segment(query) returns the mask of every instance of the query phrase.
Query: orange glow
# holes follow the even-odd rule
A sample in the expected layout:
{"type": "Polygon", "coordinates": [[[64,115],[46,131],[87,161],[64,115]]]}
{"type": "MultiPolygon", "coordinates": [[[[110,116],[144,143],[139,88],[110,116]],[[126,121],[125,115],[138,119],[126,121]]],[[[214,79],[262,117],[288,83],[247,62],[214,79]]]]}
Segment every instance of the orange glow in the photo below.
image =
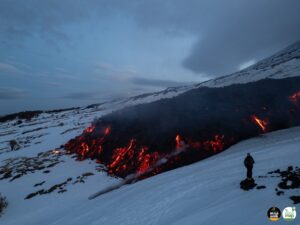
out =
{"type": "Polygon", "coordinates": [[[289,100],[294,104],[297,105],[298,102],[300,98],[300,91],[297,92],[293,94],[294,95],[289,96],[289,100]]]}
{"type": "Polygon", "coordinates": [[[136,145],[136,141],[135,139],[131,139],[131,140],[128,147],[118,148],[115,151],[113,155],[112,161],[108,166],[108,167],[110,170],[116,168],[116,170],[119,170],[122,165],[121,164],[125,162],[125,157],[130,160],[133,157],[135,145],[136,145]]]}
{"type": "Polygon", "coordinates": [[[159,154],[156,152],[152,153],[145,154],[141,159],[140,157],[140,165],[138,169],[138,174],[142,174],[146,172],[150,167],[151,169],[151,166],[155,164],[159,158],[159,154]]]}
{"type": "Polygon", "coordinates": [[[182,146],[182,140],[180,136],[180,135],[177,134],[175,138],[176,144],[176,149],[180,149],[182,146]]]}
{"type": "MultiPolygon", "coordinates": [[[[121,147],[115,148],[112,152],[112,156],[109,162],[107,163],[101,161],[101,156],[104,151],[104,145],[107,135],[111,132],[110,127],[106,127],[102,137],[90,139],[84,139],[82,135],[78,139],[78,143],[70,141],[64,148],[73,150],[71,151],[77,153],[80,160],[87,158],[96,158],[98,163],[105,163],[109,173],[115,175],[135,173],[140,175],[152,169],[153,169],[160,158],[166,157],[164,153],[160,154],[158,150],[152,152],[148,146],[138,147],[136,138],[131,139],[126,147],[121,147]]],[[[178,133],[175,137],[176,150],[180,150],[184,147],[187,150],[199,150],[203,149],[215,153],[224,149],[224,135],[216,134],[211,140],[195,141],[189,141],[185,144],[182,137],[178,133]]],[[[88,135],[96,129],[92,126],[85,130],[84,133],[88,135]]],[[[173,160],[179,160],[183,156],[176,155],[173,160]]],[[[156,173],[161,169],[157,168],[152,171],[152,175],[156,173]]]]}
{"type": "Polygon", "coordinates": [[[257,116],[253,115],[252,114],[251,119],[255,124],[259,126],[262,131],[262,132],[266,132],[267,130],[268,121],[266,120],[259,119],[257,116]]]}
{"type": "Polygon", "coordinates": [[[85,133],[92,133],[94,131],[95,127],[94,125],[91,126],[86,128],[84,132],[85,133]]]}
{"type": "Polygon", "coordinates": [[[220,135],[216,134],[214,137],[214,139],[212,140],[205,141],[204,144],[206,150],[213,150],[214,154],[215,153],[219,151],[222,151],[224,147],[224,135],[220,135]]]}
{"type": "Polygon", "coordinates": [[[106,127],[104,131],[104,135],[108,135],[110,132],[110,127],[108,127],[110,126],[106,127]]]}
{"type": "Polygon", "coordinates": [[[84,143],[81,143],[81,156],[84,157],[89,151],[89,147],[86,143],[82,142],[84,143]]]}

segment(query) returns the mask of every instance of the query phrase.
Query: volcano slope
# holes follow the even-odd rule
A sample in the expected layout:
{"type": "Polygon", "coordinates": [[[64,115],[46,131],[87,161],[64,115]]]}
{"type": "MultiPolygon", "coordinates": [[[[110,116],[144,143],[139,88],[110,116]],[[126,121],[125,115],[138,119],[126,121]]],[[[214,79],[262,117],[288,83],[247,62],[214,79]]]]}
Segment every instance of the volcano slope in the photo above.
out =
{"type": "Polygon", "coordinates": [[[225,87],[215,88],[200,87],[170,99],[163,99],[152,103],[128,107],[105,116],[96,121],[79,136],[69,141],[65,146],[68,151],[77,154],[79,159],[92,158],[107,166],[108,173],[121,177],[125,177],[130,174],[140,174],[141,179],[164,171],[195,162],[222,151],[232,145],[244,139],[256,136],[262,133],[290,127],[300,125],[300,77],[293,77],[278,80],[266,79],[251,83],[243,84],[237,84],[225,87]],[[169,162],[157,166],[158,160],[167,157],[169,162]],[[174,157],[168,157],[175,151],[181,151],[174,157]]]}
{"type": "MultiPolygon", "coordinates": [[[[288,206],[294,206],[290,196],[299,196],[299,189],[284,190],[284,195],[276,196],[276,189],[282,190],[278,186],[282,178],[275,176],[266,176],[272,171],[279,170],[285,170],[290,166],[299,166],[300,158],[300,126],[288,129],[273,132],[249,139],[232,146],[228,150],[196,163],[157,175],[130,185],[126,185],[119,189],[101,196],[91,201],[82,201],[60,213],[59,217],[46,218],[47,211],[41,212],[40,216],[35,218],[35,223],[25,223],[29,224],[68,225],[96,224],[125,225],[152,225],[156,224],[189,225],[196,225],[203,224],[218,225],[222,224],[229,225],[234,224],[255,225],[271,223],[267,216],[268,209],[273,206],[283,209],[288,206]],[[239,183],[247,175],[243,163],[246,153],[250,151],[256,162],[254,168],[254,177],[258,185],[265,185],[266,189],[246,191],[239,189],[239,183]]],[[[288,223],[282,219],[275,223],[279,225],[288,223]]],[[[299,224],[298,216],[293,224],[299,224]]],[[[6,223],[12,225],[19,223],[6,223]]],[[[74,196],[76,200],[80,196],[74,196]]]]}

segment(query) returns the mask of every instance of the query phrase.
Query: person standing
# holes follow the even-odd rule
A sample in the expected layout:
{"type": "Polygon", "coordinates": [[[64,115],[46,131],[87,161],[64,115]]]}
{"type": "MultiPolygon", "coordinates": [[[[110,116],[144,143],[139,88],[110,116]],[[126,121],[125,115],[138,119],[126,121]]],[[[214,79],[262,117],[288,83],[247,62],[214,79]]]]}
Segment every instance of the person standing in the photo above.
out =
{"type": "Polygon", "coordinates": [[[244,160],[244,164],[247,170],[247,179],[252,179],[252,174],[253,166],[255,162],[253,158],[250,154],[249,152],[244,160]]]}

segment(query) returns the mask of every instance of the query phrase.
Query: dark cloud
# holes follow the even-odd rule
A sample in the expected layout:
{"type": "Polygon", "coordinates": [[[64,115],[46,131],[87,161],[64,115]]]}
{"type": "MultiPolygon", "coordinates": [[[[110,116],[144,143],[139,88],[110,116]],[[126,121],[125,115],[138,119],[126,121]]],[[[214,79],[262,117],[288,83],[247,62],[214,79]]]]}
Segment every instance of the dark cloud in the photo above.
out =
{"type": "Polygon", "coordinates": [[[105,15],[106,10],[105,9],[107,4],[103,1],[98,2],[94,0],[89,1],[73,0],[42,0],[44,1],[36,0],[19,1],[17,0],[1,0],[0,5],[0,32],[5,38],[14,40],[24,37],[31,37],[36,35],[40,36],[49,41],[54,41],[55,39],[64,40],[64,41],[68,40],[68,36],[65,32],[64,25],[75,24],[75,25],[93,16],[97,12],[97,8],[101,9],[101,13],[96,15],[105,15]]]}
{"type": "Polygon", "coordinates": [[[239,65],[251,60],[256,60],[266,57],[275,52],[300,39],[300,1],[296,0],[290,0],[286,1],[278,0],[254,0],[250,1],[246,0],[229,0],[225,1],[217,0],[208,0],[200,1],[192,0],[188,1],[178,0],[170,0],[160,1],[142,1],[135,6],[136,20],[144,27],[156,28],[161,29],[167,33],[174,34],[190,33],[198,36],[198,40],[191,50],[190,54],[183,61],[183,66],[197,73],[206,73],[212,76],[223,75],[237,70],[239,65]]]}
{"type": "Polygon", "coordinates": [[[137,85],[151,86],[158,87],[170,87],[186,85],[187,83],[178,82],[169,80],[151,79],[135,77],[136,78],[130,78],[129,81],[130,82],[137,85]]]}
{"type": "Polygon", "coordinates": [[[300,26],[300,1],[274,1],[251,1],[240,5],[240,7],[234,10],[227,8],[224,12],[224,19],[220,15],[220,20],[199,39],[192,50],[190,55],[184,60],[183,65],[188,68],[196,72],[204,72],[212,74],[216,76],[232,72],[238,69],[238,65],[251,60],[257,60],[268,56],[300,39],[300,29],[296,28],[300,26]]]}
{"type": "Polygon", "coordinates": [[[182,65],[196,73],[204,73],[214,76],[222,75],[236,70],[239,65],[248,61],[261,59],[300,39],[300,0],[229,0],[225,1],[219,0],[163,0],[133,0],[129,1],[117,0],[92,0],[88,1],[74,0],[28,0],[24,1],[14,0],[1,0],[0,5],[0,35],[13,39],[28,36],[40,35],[46,39],[57,38],[65,41],[69,36],[65,33],[64,26],[69,24],[76,25],[93,17],[99,19],[116,14],[122,13],[133,18],[142,29],[155,29],[161,31],[167,35],[190,35],[198,37],[198,41],[194,45],[189,55],[183,60],[182,65]]]}
{"type": "Polygon", "coordinates": [[[24,97],[26,96],[26,92],[22,90],[16,88],[6,87],[0,87],[0,99],[3,100],[19,99],[24,97]]]}

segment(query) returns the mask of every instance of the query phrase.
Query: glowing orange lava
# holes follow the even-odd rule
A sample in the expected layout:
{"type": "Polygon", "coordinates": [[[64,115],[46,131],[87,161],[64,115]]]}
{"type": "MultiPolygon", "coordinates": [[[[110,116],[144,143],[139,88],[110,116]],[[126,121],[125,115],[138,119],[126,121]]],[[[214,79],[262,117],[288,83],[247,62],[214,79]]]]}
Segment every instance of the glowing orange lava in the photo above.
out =
{"type": "Polygon", "coordinates": [[[85,133],[92,133],[94,131],[95,127],[94,125],[91,126],[86,128],[84,132],[85,133]]]}
{"type": "Polygon", "coordinates": [[[128,160],[131,160],[132,156],[133,157],[135,145],[136,145],[136,141],[135,139],[131,139],[131,140],[128,147],[118,148],[115,151],[112,160],[111,164],[108,165],[108,167],[110,170],[116,168],[114,169],[119,170],[122,165],[120,165],[128,160]],[[126,156],[127,160],[125,158],[126,156]]]}
{"type": "Polygon", "coordinates": [[[217,134],[215,135],[213,140],[205,141],[204,144],[206,150],[213,150],[214,154],[215,153],[219,151],[223,150],[224,146],[224,135],[219,135],[217,134]]]}
{"type": "Polygon", "coordinates": [[[83,143],[85,142],[81,143],[81,156],[83,157],[88,154],[89,150],[89,146],[85,143],[83,143]]]}
{"type": "Polygon", "coordinates": [[[300,99],[300,91],[297,92],[293,94],[294,95],[289,96],[289,100],[294,104],[297,105],[297,104],[300,99]]]}
{"type": "Polygon", "coordinates": [[[110,127],[106,127],[104,131],[104,135],[108,135],[110,132],[110,127]]]}
{"type": "Polygon", "coordinates": [[[255,124],[259,126],[262,131],[262,132],[266,132],[267,130],[268,121],[266,120],[259,119],[257,116],[253,115],[252,114],[251,119],[255,124]]]}
{"type": "Polygon", "coordinates": [[[160,156],[159,156],[158,152],[153,152],[155,153],[149,153],[142,156],[139,161],[138,174],[142,174],[144,173],[156,163],[160,156]]]}
{"type": "Polygon", "coordinates": [[[109,145],[110,140],[108,136],[111,132],[111,127],[109,126],[103,128],[101,137],[95,137],[92,135],[96,128],[92,125],[84,130],[84,134],[75,139],[71,140],[65,145],[65,149],[77,154],[79,160],[83,160],[87,158],[97,159],[97,162],[102,163],[106,166],[108,173],[119,176],[124,177],[132,173],[136,173],[142,176],[150,176],[156,174],[163,169],[156,165],[159,161],[159,160],[168,158],[171,164],[175,161],[180,161],[186,151],[193,150],[199,151],[204,150],[215,153],[224,149],[224,135],[217,134],[213,136],[213,138],[209,140],[198,140],[192,141],[187,138],[186,143],[181,135],[177,134],[174,139],[175,147],[170,153],[158,150],[151,149],[147,146],[141,146],[135,138],[130,139],[129,143],[124,147],[118,147],[112,150],[112,154],[110,159],[104,156],[103,157],[105,146],[109,145]],[[150,174],[146,174],[150,171],[150,174]]]}
{"type": "Polygon", "coordinates": [[[182,141],[182,137],[181,139],[180,135],[177,134],[175,138],[176,144],[176,149],[178,149],[182,148],[182,143],[183,145],[182,141]]]}

